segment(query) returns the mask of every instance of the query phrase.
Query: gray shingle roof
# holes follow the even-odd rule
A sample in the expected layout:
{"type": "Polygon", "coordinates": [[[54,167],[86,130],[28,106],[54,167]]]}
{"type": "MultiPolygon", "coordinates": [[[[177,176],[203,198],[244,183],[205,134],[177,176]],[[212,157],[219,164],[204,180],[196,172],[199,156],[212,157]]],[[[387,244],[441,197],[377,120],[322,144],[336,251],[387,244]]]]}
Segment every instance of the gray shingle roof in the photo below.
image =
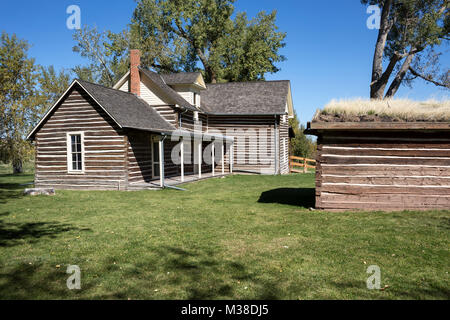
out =
{"type": "Polygon", "coordinates": [[[152,71],[141,68],[140,69],[141,71],[160,88],[167,96],[169,98],[182,108],[194,111],[199,111],[196,107],[192,105],[188,102],[179,94],[168,85],[165,83],[163,79],[159,74],[152,71]]]}
{"type": "Polygon", "coordinates": [[[284,114],[285,112],[290,82],[286,80],[284,81],[266,81],[244,82],[237,82],[217,84],[208,84],[206,89],[201,96],[201,108],[207,112],[212,114],[231,115],[284,114]]]}
{"type": "Polygon", "coordinates": [[[179,73],[161,74],[161,76],[166,84],[170,85],[183,84],[195,84],[198,78],[201,74],[202,73],[196,72],[181,72],[179,73]]]}
{"type": "Polygon", "coordinates": [[[130,128],[154,131],[172,131],[177,129],[169,123],[153,108],[148,105],[145,101],[133,94],[95,84],[81,80],[77,80],[86,91],[108,112],[119,125],[125,128],[130,128]]]}

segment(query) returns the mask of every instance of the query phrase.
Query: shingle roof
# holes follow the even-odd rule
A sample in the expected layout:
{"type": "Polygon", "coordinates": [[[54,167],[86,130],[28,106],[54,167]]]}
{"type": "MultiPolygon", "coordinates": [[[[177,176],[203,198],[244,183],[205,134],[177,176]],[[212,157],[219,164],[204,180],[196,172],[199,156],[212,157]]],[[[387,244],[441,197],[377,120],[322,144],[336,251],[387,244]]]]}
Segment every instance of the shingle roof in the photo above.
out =
{"type": "Polygon", "coordinates": [[[202,74],[198,72],[181,72],[179,73],[161,74],[161,76],[166,84],[170,85],[183,84],[196,84],[198,77],[202,74]]]}
{"type": "Polygon", "coordinates": [[[172,100],[178,105],[182,108],[194,111],[199,111],[196,107],[192,105],[188,102],[179,94],[168,85],[165,83],[163,79],[159,74],[152,71],[141,68],[140,67],[141,72],[142,72],[151,80],[172,100]]]}
{"type": "Polygon", "coordinates": [[[145,101],[133,94],[95,84],[85,81],[77,80],[84,89],[108,112],[119,125],[125,128],[132,128],[153,131],[172,131],[176,129],[161,116],[155,109],[148,105],[145,101]]]}
{"type": "Polygon", "coordinates": [[[244,82],[237,82],[217,84],[208,84],[206,89],[201,96],[201,108],[207,112],[213,114],[233,115],[274,114],[284,114],[286,109],[286,105],[288,97],[290,82],[287,80],[283,81],[266,81],[244,82]]]}

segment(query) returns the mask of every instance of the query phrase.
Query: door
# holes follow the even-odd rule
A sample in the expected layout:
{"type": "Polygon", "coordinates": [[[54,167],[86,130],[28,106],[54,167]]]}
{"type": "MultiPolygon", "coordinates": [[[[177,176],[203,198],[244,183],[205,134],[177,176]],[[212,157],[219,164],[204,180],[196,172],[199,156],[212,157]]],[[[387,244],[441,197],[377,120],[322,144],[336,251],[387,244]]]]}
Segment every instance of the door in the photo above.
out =
{"type": "Polygon", "coordinates": [[[159,137],[156,136],[151,138],[152,154],[152,178],[156,178],[160,177],[160,156],[159,152],[160,146],[160,141],[159,137]]]}

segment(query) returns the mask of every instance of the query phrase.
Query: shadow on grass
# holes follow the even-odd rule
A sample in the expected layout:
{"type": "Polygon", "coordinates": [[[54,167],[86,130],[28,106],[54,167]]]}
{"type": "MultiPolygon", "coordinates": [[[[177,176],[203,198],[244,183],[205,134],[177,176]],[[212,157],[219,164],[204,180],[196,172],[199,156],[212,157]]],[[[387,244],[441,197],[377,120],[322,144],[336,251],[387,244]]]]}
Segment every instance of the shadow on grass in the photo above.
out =
{"type": "Polygon", "coordinates": [[[28,187],[32,186],[28,183],[32,181],[31,175],[30,177],[31,181],[25,180],[30,175],[22,175],[4,174],[0,174],[0,178],[9,178],[16,180],[23,178],[24,182],[17,183],[19,182],[4,182],[9,180],[5,179],[2,179],[2,182],[0,184],[0,203],[4,204],[9,200],[14,199],[18,199],[23,197],[23,190],[28,187]]]}
{"type": "Polygon", "coordinates": [[[195,300],[232,298],[236,296],[235,289],[231,284],[242,282],[249,282],[253,286],[257,288],[257,295],[250,298],[255,299],[280,299],[281,293],[275,281],[270,281],[266,279],[263,281],[255,274],[248,272],[246,266],[239,261],[225,260],[221,257],[217,257],[215,252],[211,250],[193,252],[178,248],[165,246],[167,247],[160,248],[160,255],[168,257],[165,266],[168,270],[172,270],[180,276],[172,281],[175,286],[179,281],[182,286],[184,283],[184,289],[187,293],[187,299],[195,300]]]}
{"type": "MultiPolygon", "coordinates": [[[[69,224],[63,224],[56,222],[45,222],[23,223],[7,223],[0,219],[0,247],[9,247],[18,244],[22,244],[24,240],[32,243],[43,237],[55,238],[58,234],[75,230],[82,231],[91,231],[87,228],[80,229],[69,224]]],[[[4,213],[1,215],[6,215],[9,213],[4,213]]]]}
{"type": "Polygon", "coordinates": [[[1,299],[21,299],[76,299],[83,294],[84,291],[92,289],[95,284],[82,282],[82,290],[68,290],[66,282],[70,275],[66,273],[66,269],[64,265],[59,269],[40,263],[31,264],[21,263],[12,267],[8,267],[0,269],[0,295],[1,299]]]}
{"type": "Polygon", "coordinates": [[[238,296],[247,299],[268,299],[275,300],[283,297],[276,278],[271,279],[263,278],[253,272],[249,272],[247,267],[242,262],[225,259],[212,250],[202,249],[195,249],[189,250],[171,246],[162,246],[150,249],[156,256],[153,261],[142,261],[138,262],[124,274],[114,262],[115,258],[108,259],[102,263],[105,268],[104,272],[113,273],[117,272],[117,275],[126,278],[131,285],[127,288],[123,288],[106,294],[95,295],[95,299],[123,299],[129,296],[136,296],[140,298],[151,299],[153,288],[161,288],[166,287],[176,290],[166,294],[162,299],[177,299],[202,300],[225,299],[234,299],[238,296]],[[245,295],[244,289],[245,285],[252,286],[252,293],[245,295]],[[160,278],[162,273],[167,273],[168,277],[160,278]],[[137,293],[132,291],[138,287],[137,293]],[[150,283],[152,287],[148,289],[150,283]]]}
{"type": "Polygon", "coordinates": [[[275,203],[288,205],[297,206],[308,208],[315,206],[315,188],[279,188],[277,189],[270,190],[262,193],[258,201],[260,203],[275,203]]]}

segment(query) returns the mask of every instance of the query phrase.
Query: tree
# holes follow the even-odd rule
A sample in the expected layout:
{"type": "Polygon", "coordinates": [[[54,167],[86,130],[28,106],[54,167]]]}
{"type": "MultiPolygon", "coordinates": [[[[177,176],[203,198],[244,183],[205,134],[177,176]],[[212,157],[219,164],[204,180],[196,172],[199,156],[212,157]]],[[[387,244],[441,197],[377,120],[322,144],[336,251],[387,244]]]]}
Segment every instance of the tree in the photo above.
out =
{"type": "Polygon", "coordinates": [[[24,40],[18,39],[16,35],[9,36],[6,32],[3,32],[0,39],[0,160],[4,162],[12,162],[14,173],[22,173],[23,162],[32,158],[34,149],[31,143],[25,139],[27,134],[41,117],[46,108],[50,106],[68,86],[70,81],[70,75],[62,70],[57,74],[52,66],[47,68],[36,65],[34,59],[28,57],[29,44],[24,40]]]}
{"type": "Polygon", "coordinates": [[[32,145],[24,139],[26,134],[38,117],[40,113],[39,96],[36,90],[38,78],[38,68],[35,64],[34,59],[28,57],[29,44],[23,40],[19,40],[14,33],[11,37],[5,32],[3,32],[0,39],[0,148],[1,156],[1,160],[5,162],[12,162],[14,173],[21,173],[23,161],[32,156],[32,145]]]}
{"type": "Polygon", "coordinates": [[[56,101],[64,92],[69,86],[71,82],[71,75],[64,70],[63,69],[58,72],[57,73],[52,65],[48,67],[40,67],[40,73],[38,79],[39,85],[39,89],[40,105],[43,106],[44,110],[52,106],[56,101]]]}
{"type": "Polygon", "coordinates": [[[298,119],[295,110],[293,119],[289,119],[289,123],[295,133],[295,137],[290,139],[290,155],[296,156],[300,157],[313,158],[317,148],[316,144],[311,138],[307,137],[304,133],[305,127],[301,125],[298,119]]]}
{"type": "Polygon", "coordinates": [[[87,58],[91,63],[87,66],[75,66],[72,70],[79,79],[97,83],[111,87],[127,72],[129,65],[127,50],[128,43],[126,39],[126,35],[119,34],[115,34],[111,32],[98,32],[97,28],[91,28],[85,25],[83,29],[76,31],[73,36],[74,40],[78,43],[73,47],[73,51],[80,53],[81,56],[87,58]]]}
{"type": "Polygon", "coordinates": [[[439,87],[450,88],[449,69],[440,67],[439,60],[441,53],[436,51],[443,42],[449,40],[450,21],[448,0],[361,0],[362,4],[378,5],[382,7],[380,27],[374,53],[370,89],[370,97],[374,99],[391,98],[396,94],[401,84],[411,85],[414,80],[420,78],[439,87]],[[383,72],[383,60],[386,60],[386,67],[383,72]],[[391,78],[391,84],[387,86],[391,78]]]}
{"type": "MultiPolygon", "coordinates": [[[[111,83],[113,78],[118,80],[128,69],[128,52],[130,48],[140,49],[142,53],[141,62],[143,66],[154,69],[159,72],[202,71],[207,82],[263,80],[267,72],[275,73],[279,70],[275,64],[286,59],[277,52],[286,45],[282,42],[287,34],[278,31],[275,24],[276,12],[269,13],[261,12],[253,19],[249,20],[245,13],[239,13],[233,18],[235,0],[139,0],[133,14],[133,18],[127,30],[117,34],[111,32],[101,33],[87,27],[74,35],[74,39],[79,43],[73,49],[92,62],[95,76],[90,77],[104,84],[111,83]]],[[[80,75],[84,70],[80,67],[76,73],[80,75]]]]}

